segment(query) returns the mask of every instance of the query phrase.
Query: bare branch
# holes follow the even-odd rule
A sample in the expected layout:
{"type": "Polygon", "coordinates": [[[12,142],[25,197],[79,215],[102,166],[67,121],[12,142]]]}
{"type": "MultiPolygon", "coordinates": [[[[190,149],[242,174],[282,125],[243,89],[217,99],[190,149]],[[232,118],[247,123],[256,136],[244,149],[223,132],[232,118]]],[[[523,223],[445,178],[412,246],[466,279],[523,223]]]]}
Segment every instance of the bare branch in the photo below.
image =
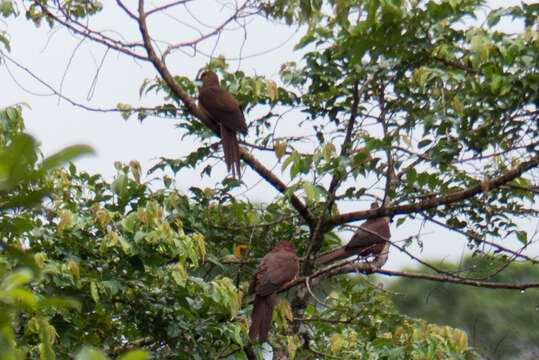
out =
{"type": "Polygon", "coordinates": [[[480,287],[496,289],[513,289],[522,291],[529,288],[539,287],[539,282],[531,283],[521,283],[517,284],[509,283],[501,283],[480,281],[465,279],[460,279],[449,277],[431,275],[388,270],[379,269],[374,272],[390,276],[397,276],[429,280],[433,281],[450,283],[480,287]]]}
{"type": "Polygon", "coordinates": [[[159,12],[172,7],[190,2],[192,0],[181,0],[179,1],[175,1],[171,3],[167,4],[161,6],[148,11],[145,15],[147,17],[157,12],[159,12]]]}
{"type": "Polygon", "coordinates": [[[129,48],[142,47],[142,44],[127,44],[115,39],[105,36],[101,33],[90,29],[75,21],[70,20],[82,28],[81,30],[67,21],[63,20],[55,14],[50,11],[47,6],[43,4],[41,0],[35,0],[35,3],[38,4],[44,13],[58,23],[77,34],[90,39],[107,47],[140,60],[148,61],[148,58],[127,49],[129,48]]]}
{"type": "Polygon", "coordinates": [[[246,0],[240,7],[236,9],[235,13],[218,26],[214,28],[211,32],[205,34],[194,40],[173,45],[168,46],[166,50],[163,53],[161,59],[163,62],[165,59],[172,51],[181,47],[186,47],[196,45],[204,40],[214,36],[217,34],[220,34],[227,25],[238,18],[242,10],[246,8],[249,3],[249,0],[246,0]]]}
{"type": "MultiPolygon", "coordinates": [[[[51,85],[42,79],[28,68],[23,65],[8,55],[1,51],[0,52],[1,57],[8,61],[17,67],[25,72],[31,77],[51,91],[51,94],[42,94],[42,96],[57,96],[62,99],[74,106],[88,111],[97,112],[124,112],[128,111],[133,112],[142,112],[146,111],[151,112],[155,112],[167,110],[173,110],[166,106],[147,107],[127,108],[99,108],[91,107],[87,105],[77,102],[70,98],[62,94],[61,91],[57,90],[51,85]]],[[[28,90],[24,90],[28,92],[28,90]]]]}
{"type": "Polygon", "coordinates": [[[138,19],[135,14],[130,11],[122,2],[121,0],[116,0],[117,3],[120,7],[128,16],[137,21],[138,21],[138,19]]]}

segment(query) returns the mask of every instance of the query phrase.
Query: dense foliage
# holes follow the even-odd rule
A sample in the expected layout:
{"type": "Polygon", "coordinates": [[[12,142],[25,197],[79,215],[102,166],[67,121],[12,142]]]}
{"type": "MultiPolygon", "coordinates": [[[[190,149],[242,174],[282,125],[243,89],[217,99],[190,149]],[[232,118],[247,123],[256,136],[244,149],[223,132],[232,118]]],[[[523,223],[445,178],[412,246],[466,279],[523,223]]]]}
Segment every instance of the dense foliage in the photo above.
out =
{"type": "MultiPolygon", "coordinates": [[[[149,10],[149,4],[106,3],[91,0],[19,2],[0,0],[0,11],[6,18],[21,11],[38,25],[45,22],[129,57],[151,63],[158,73],[142,84],[141,93],[162,95],[162,104],[154,109],[137,109],[125,104],[117,105],[126,119],[135,113],[140,120],[157,115],[175,118],[180,133],[197,138],[199,146],[184,159],[161,159],[149,172],[155,181],[147,183],[137,161],[116,165],[118,174],[111,184],[97,174],[80,173],[72,163],[66,170],[56,166],[89,150],[79,145],[42,160],[35,141],[24,132],[20,106],[1,109],[0,168],[0,327],[0,359],[26,358],[101,358],[125,355],[125,359],[149,358],[147,351],[128,351],[142,346],[160,359],[256,358],[264,349],[247,341],[250,304],[245,290],[259,258],[279,239],[293,241],[302,259],[299,282],[289,289],[278,305],[270,338],[274,358],[424,359],[474,357],[463,331],[415,320],[399,313],[386,293],[363,279],[362,273],[380,270],[374,264],[345,262],[320,269],[314,263],[319,252],[340,245],[340,230],[349,230],[349,222],[381,216],[395,217],[392,246],[406,247],[414,240],[400,241],[398,226],[417,217],[465,237],[478,256],[495,250],[500,257],[531,259],[496,243],[509,238],[527,246],[532,234],[519,224],[536,217],[538,126],[538,4],[491,10],[482,25],[471,20],[483,10],[480,0],[403,1],[399,0],[370,0],[246,2],[222,9],[232,12],[220,28],[167,47],[150,28],[147,18],[175,8],[181,1],[149,10]],[[260,75],[250,76],[241,70],[230,72],[225,57],[212,58],[204,68],[215,70],[249,115],[249,134],[240,155],[256,177],[276,190],[277,197],[263,204],[236,196],[245,184],[227,177],[212,188],[201,188],[181,177],[186,168],[198,168],[203,176],[215,176],[213,157],[221,156],[215,143],[215,124],[196,105],[197,83],[185,74],[172,75],[166,65],[165,56],[218,34],[236,19],[262,14],[273,20],[301,26],[306,33],[295,47],[303,61],[283,64],[278,82],[260,75]],[[140,30],[135,44],[88,21],[109,7],[117,6],[140,30]],[[522,30],[514,34],[505,34],[495,27],[503,16],[521,22],[522,30]],[[178,191],[173,175],[189,184],[187,193],[178,191]],[[360,211],[375,198],[382,207],[360,211]],[[275,171],[266,165],[268,160],[281,162],[275,171]],[[355,211],[342,210],[352,203],[355,211]]],[[[1,58],[9,51],[9,34],[0,28],[1,58]]],[[[443,271],[443,275],[456,282],[464,278],[458,273],[443,271]]]]}
{"type": "MultiPolygon", "coordinates": [[[[269,213],[254,205],[223,201],[221,197],[228,192],[193,188],[190,196],[179,193],[172,185],[154,190],[140,181],[140,169],[135,161],[126,166],[117,163],[118,176],[111,185],[98,176],[76,171],[74,164],[65,170],[54,170],[42,175],[50,184],[43,206],[2,208],[2,220],[12,226],[2,228],[2,250],[0,254],[2,269],[1,307],[2,311],[2,358],[68,358],[84,345],[103,349],[110,356],[119,355],[134,347],[144,346],[152,350],[157,358],[191,358],[236,357],[247,342],[247,300],[244,296],[252,265],[243,264],[235,265],[234,244],[248,239],[253,231],[239,232],[232,241],[223,237],[218,224],[241,213],[256,223],[269,213]]],[[[327,312],[310,305],[303,315],[310,320],[305,327],[316,341],[315,351],[325,352],[329,346],[331,353],[356,358],[367,352],[378,356],[419,357],[430,351],[439,354],[464,354],[468,351],[466,335],[456,330],[433,327],[397,314],[387,296],[368,286],[362,286],[346,278],[341,281],[341,291],[330,294],[338,310],[327,312]],[[322,316],[337,321],[326,323],[322,316]],[[442,330],[443,338],[436,336],[442,330]]],[[[278,305],[277,325],[285,334],[293,315],[287,301],[278,305]]],[[[297,335],[280,335],[287,345],[285,351],[292,357],[299,351],[297,335]]],[[[145,358],[145,352],[132,352],[125,359],[145,358]]],[[[282,232],[294,238],[294,227],[286,226],[282,232]]],[[[19,108],[9,108],[14,111],[22,130],[19,108]]],[[[94,350],[87,348],[77,356],[86,360],[85,354],[94,350]]],[[[5,133],[8,146],[15,142],[5,133]]],[[[12,137],[16,140],[22,133],[15,131],[12,137]]],[[[274,211],[286,211],[285,204],[280,210],[275,204],[274,211]]],[[[14,186],[23,188],[26,184],[18,183],[14,186]]],[[[32,146],[34,157],[39,157],[32,146]]]]}

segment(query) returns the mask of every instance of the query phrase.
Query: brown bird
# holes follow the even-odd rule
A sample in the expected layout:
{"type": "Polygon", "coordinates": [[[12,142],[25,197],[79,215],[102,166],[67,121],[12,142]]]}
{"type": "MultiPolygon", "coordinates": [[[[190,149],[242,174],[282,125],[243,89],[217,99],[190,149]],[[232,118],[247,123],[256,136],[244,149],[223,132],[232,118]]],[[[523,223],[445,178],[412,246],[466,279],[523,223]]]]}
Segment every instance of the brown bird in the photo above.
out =
{"type": "MultiPolygon", "coordinates": [[[[355,255],[364,256],[380,254],[383,250],[386,242],[385,239],[389,240],[390,236],[389,221],[388,217],[380,217],[366,220],[354,234],[348,244],[342,247],[328,251],[322,254],[316,261],[317,264],[323,264],[343,259],[355,255]],[[364,230],[363,229],[369,230],[369,232],[364,230]]],[[[370,208],[377,208],[379,204],[373,203],[370,208]]]]}
{"type": "Polygon", "coordinates": [[[220,132],[227,170],[232,173],[234,177],[238,178],[241,176],[240,161],[240,151],[238,141],[236,136],[237,132],[247,135],[247,126],[243,112],[237,100],[225,89],[221,88],[217,74],[212,71],[206,71],[201,74],[202,85],[199,90],[199,103],[220,127],[220,132]]]}
{"type": "Polygon", "coordinates": [[[252,320],[249,332],[250,341],[255,341],[258,335],[260,344],[267,341],[277,294],[280,289],[296,277],[299,269],[299,263],[295,251],[294,245],[291,242],[283,241],[276,244],[272,251],[266,254],[261,261],[257,269],[249,288],[249,293],[255,293],[255,297],[252,314],[252,320]]]}

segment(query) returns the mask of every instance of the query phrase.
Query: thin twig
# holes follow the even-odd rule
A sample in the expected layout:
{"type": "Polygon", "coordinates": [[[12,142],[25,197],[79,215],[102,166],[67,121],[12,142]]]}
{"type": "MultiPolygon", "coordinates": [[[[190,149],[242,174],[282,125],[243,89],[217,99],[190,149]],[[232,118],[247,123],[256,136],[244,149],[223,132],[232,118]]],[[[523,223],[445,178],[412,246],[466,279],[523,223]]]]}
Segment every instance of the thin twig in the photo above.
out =
{"type": "Polygon", "coordinates": [[[159,12],[172,7],[179,5],[184,4],[191,1],[192,0],[181,0],[179,1],[175,1],[171,3],[163,5],[159,7],[153,9],[146,12],[146,17],[157,12],[159,12]]]}

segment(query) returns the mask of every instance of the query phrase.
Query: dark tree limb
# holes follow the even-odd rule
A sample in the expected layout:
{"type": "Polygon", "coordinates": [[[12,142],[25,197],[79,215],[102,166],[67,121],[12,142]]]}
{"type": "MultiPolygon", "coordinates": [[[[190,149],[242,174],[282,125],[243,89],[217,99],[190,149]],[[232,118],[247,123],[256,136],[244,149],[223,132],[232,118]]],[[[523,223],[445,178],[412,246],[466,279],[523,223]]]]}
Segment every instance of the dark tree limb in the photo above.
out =
{"type": "Polygon", "coordinates": [[[522,162],[520,165],[500,176],[492,178],[477,185],[473,186],[445,195],[437,196],[433,198],[417,203],[401,205],[351,212],[333,216],[328,219],[328,227],[330,228],[353,221],[364,219],[386,216],[390,217],[396,214],[407,214],[416,213],[442,205],[446,205],[458,202],[472,197],[484,191],[486,186],[487,190],[497,188],[512,180],[517,178],[527,171],[539,165],[539,155],[536,155],[529,160],[522,162]]]}

